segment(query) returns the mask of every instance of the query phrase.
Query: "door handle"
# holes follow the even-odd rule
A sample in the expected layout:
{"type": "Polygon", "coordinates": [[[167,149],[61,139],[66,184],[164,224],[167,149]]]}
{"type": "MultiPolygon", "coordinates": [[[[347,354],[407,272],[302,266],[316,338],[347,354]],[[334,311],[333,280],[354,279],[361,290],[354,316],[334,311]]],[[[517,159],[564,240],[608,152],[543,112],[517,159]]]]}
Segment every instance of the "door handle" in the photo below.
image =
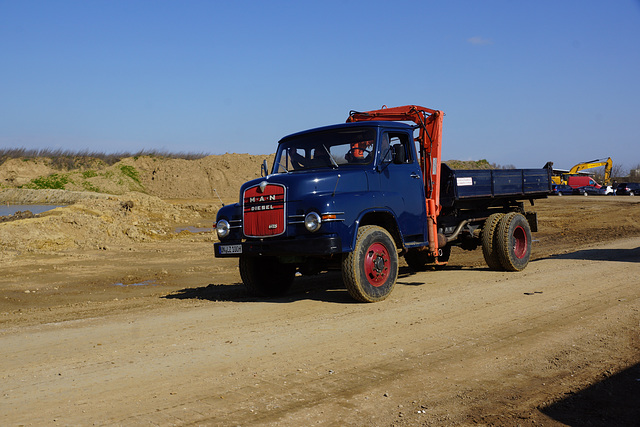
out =
{"type": "Polygon", "coordinates": [[[413,178],[418,179],[420,178],[420,175],[414,172],[409,175],[413,178]]]}

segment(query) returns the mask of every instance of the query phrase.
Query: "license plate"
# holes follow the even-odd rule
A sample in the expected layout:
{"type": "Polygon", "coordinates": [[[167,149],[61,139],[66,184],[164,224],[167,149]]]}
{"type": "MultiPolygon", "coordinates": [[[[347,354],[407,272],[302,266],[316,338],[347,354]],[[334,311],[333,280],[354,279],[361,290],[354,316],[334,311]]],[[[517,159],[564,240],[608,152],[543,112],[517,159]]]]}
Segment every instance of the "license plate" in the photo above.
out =
{"type": "Polygon", "coordinates": [[[231,245],[219,246],[219,250],[220,254],[241,254],[242,252],[242,245],[238,244],[239,245],[231,245]]]}

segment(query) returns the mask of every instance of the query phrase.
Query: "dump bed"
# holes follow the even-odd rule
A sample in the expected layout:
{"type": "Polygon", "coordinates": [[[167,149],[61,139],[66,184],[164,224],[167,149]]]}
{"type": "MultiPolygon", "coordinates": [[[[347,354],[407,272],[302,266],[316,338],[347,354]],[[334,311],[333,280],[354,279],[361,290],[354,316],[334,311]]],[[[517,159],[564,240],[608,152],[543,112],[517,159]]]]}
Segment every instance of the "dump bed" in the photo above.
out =
{"type": "Polygon", "coordinates": [[[440,203],[445,207],[459,206],[463,207],[481,199],[501,201],[505,199],[514,200],[527,200],[547,197],[551,190],[551,170],[546,168],[536,169],[468,170],[451,169],[443,162],[441,172],[441,188],[440,203]]]}

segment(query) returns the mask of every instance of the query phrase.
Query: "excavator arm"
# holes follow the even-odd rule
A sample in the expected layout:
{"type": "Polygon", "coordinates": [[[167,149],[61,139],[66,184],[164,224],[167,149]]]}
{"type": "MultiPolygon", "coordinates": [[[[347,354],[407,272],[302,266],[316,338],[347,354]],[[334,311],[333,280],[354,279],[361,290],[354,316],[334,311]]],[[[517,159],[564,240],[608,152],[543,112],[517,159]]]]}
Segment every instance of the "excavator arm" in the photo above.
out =
{"type": "Polygon", "coordinates": [[[426,207],[429,237],[429,251],[435,258],[438,254],[437,220],[441,207],[439,203],[440,189],[440,176],[443,114],[444,112],[414,105],[409,105],[398,107],[389,108],[383,107],[382,109],[363,112],[351,111],[346,122],[371,121],[377,120],[384,121],[411,121],[417,125],[419,132],[417,139],[420,147],[420,165],[423,175],[426,200],[426,207]]]}
{"type": "Polygon", "coordinates": [[[612,160],[610,158],[605,159],[598,159],[578,164],[572,167],[568,174],[568,175],[572,175],[576,174],[580,171],[584,170],[598,167],[605,166],[604,175],[604,186],[611,185],[612,160]]]}
{"type": "Polygon", "coordinates": [[[612,167],[613,167],[611,158],[609,158],[606,162],[604,174],[604,185],[606,186],[611,185],[611,179],[612,167]]]}

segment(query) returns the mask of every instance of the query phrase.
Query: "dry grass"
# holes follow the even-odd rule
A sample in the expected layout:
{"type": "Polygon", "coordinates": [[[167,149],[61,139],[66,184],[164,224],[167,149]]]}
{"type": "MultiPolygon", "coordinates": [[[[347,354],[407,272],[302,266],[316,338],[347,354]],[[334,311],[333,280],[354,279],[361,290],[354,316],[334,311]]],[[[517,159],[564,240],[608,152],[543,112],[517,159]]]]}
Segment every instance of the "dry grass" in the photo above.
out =
{"type": "Polygon", "coordinates": [[[455,169],[513,169],[517,168],[513,165],[501,165],[494,163],[489,163],[486,159],[482,159],[477,161],[472,160],[466,161],[454,160],[450,160],[444,161],[450,168],[455,169]]]}
{"type": "Polygon", "coordinates": [[[0,149],[0,165],[10,159],[22,159],[26,161],[33,159],[49,159],[51,167],[61,170],[74,170],[94,166],[97,161],[107,166],[112,165],[125,158],[147,156],[161,158],[194,160],[208,156],[208,153],[196,153],[174,152],[155,150],[143,150],[136,152],[121,152],[109,153],[85,150],[79,151],[56,149],[39,149],[10,148],[6,149],[0,149]]]}

